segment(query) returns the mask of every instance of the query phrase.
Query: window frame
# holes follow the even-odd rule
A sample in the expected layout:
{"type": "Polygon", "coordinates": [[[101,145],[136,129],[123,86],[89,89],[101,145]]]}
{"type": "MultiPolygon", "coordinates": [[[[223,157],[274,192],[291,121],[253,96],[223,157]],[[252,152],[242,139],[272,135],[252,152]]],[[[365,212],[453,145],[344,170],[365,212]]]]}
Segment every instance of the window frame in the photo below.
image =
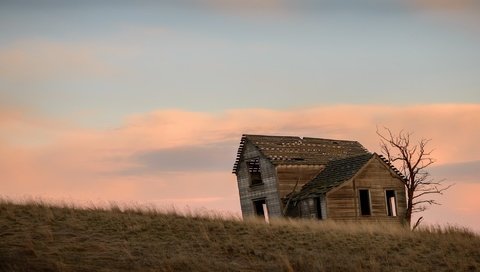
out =
{"type": "Polygon", "coordinates": [[[385,189],[385,199],[386,209],[386,213],[388,217],[398,217],[398,205],[397,194],[396,190],[392,189],[385,189]],[[389,197],[387,193],[388,191],[393,192],[394,203],[395,207],[392,207],[395,209],[392,209],[391,204],[390,206],[391,202],[389,201],[389,197]]]}
{"type": "Polygon", "coordinates": [[[372,208],[371,193],[369,188],[359,188],[358,191],[358,200],[359,206],[360,216],[364,217],[368,217],[373,215],[372,208]],[[364,209],[362,209],[363,205],[362,204],[362,195],[361,191],[367,191],[368,201],[368,214],[365,214],[363,213],[364,209]]]}
{"type": "Polygon", "coordinates": [[[253,157],[255,158],[248,159],[245,161],[249,179],[249,183],[250,187],[254,187],[264,185],[261,169],[260,157],[253,157]],[[252,171],[252,169],[256,170],[258,171],[252,171]]]}

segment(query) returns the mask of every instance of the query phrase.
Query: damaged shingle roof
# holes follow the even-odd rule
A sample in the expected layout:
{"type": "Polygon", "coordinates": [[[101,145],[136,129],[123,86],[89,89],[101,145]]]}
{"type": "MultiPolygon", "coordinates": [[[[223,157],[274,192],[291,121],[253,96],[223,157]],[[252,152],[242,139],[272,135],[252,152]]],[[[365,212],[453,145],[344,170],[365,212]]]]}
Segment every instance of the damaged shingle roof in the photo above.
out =
{"type": "Polygon", "coordinates": [[[324,193],[350,179],[376,154],[367,153],[365,154],[355,156],[337,160],[330,161],[326,166],[324,170],[318,174],[315,178],[303,186],[299,193],[294,196],[293,200],[299,200],[324,193]]]}
{"type": "Polygon", "coordinates": [[[243,135],[239,147],[236,160],[233,169],[233,173],[236,173],[239,161],[242,154],[243,148],[247,141],[251,143],[255,146],[275,165],[293,165],[297,164],[310,165],[326,165],[330,160],[348,157],[368,153],[368,152],[361,144],[356,141],[339,140],[290,136],[277,136],[255,135],[243,135]]]}

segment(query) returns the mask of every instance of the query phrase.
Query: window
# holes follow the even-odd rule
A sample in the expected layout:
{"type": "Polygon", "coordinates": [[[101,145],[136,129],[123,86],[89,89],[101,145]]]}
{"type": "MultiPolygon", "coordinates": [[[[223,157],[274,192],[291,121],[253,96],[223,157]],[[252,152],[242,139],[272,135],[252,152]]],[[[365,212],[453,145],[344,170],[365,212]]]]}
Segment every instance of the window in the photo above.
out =
{"type": "Polygon", "coordinates": [[[360,189],[359,192],[360,207],[361,213],[362,216],[366,216],[371,215],[370,198],[370,194],[368,189],[360,189]]]}
{"type": "Polygon", "coordinates": [[[265,213],[264,214],[264,209],[266,208],[266,200],[264,199],[257,199],[259,200],[254,200],[253,202],[255,214],[258,216],[260,216],[264,217],[265,213]],[[265,206],[265,208],[263,207],[265,206]]]}
{"type": "Polygon", "coordinates": [[[387,214],[389,216],[397,216],[396,196],[396,194],[394,190],[386,190],[385,192],[386,196],[386,200],[387,214]]]}
{"type": "Polygon", "coordinates": [[[316,208],[316,215],[317,219],[322,219],[321,202],[320,197],[316,197],[318,198],[315,198],[316,208]]]}
{"type": "Polygon", "coordinates": [[[257,158],[247,161],[247,164],[250,177],[250,182],[251,186],[259,185],[263,184],[262,178],[261,176],[259,159],[257,158]]]}

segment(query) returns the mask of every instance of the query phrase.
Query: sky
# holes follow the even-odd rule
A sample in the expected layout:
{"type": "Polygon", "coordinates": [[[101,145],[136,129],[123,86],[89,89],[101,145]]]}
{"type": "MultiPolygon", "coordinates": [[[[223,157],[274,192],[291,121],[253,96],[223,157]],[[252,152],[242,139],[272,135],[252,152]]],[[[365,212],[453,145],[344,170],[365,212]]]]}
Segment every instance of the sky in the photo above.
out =
{"type": "Polygon", "coordinates": [[[437,200],[443,205],[433,207],[422,214],[426,223],[462,225],[480,231],[480,123],[480,1],[474,0],[318,0],[242,0],[114,1],[19,1],[1,0],[0,5],[0,196],[14,199],[38,197],[54,201],[145,203],[221,211],[233,214],[241,214],[235,176],[231,172],[241,135],[245,133],[300,136],[357,140],[372,152],[380,150],[376,128],[386,126],[395,131],[404,130],[413,132],[414,139],[429,138],[436,162],[430,169],[433,178],[455,185],[437,200]]]}

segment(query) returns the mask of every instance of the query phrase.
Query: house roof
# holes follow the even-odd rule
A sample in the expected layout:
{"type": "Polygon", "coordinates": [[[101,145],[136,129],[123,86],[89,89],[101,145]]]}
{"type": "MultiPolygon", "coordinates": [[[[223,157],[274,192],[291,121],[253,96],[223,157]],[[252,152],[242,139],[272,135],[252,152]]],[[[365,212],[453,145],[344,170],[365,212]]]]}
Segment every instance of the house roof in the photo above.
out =
{"type": "Polygon", "coordinates": [[[360,155],[350,157],[331,161],[326,165],[325,169],[321,172],[313,179],[302,187],[302,188],[293,198],[295,201],[325,193],[346,181],[351,179],[365,165],[375,156],[377,156],[374,152],[360,155]]]}
{"type": "Polygon", "coordinates": [[[393,165],[384,157],[375,153],[368,153],[331,161],[326,165],[325,169],[314,178],[303,186],[301,190],[293,196],[293,200],[297,201],[303,199],[325,193],[347,181],[354,177],[371,159],[375,157],[382,161],[389,169],[401,179],[405,180],[405,176],[393,165]]]}
{"type": "Polygon", "coordinates": [[[244,134],[241,139],[240,145],[237,153],[237,157],[232,172],[236,173],[240,159],[242,155],[243,149],[247,141],[251,143],[275,165],[326,165],[330,160],[348,157],[368,153],[368,152],[361,144],[355,141],[315,138],[291,136],[278,136],[254,135],[244,134]]]}

